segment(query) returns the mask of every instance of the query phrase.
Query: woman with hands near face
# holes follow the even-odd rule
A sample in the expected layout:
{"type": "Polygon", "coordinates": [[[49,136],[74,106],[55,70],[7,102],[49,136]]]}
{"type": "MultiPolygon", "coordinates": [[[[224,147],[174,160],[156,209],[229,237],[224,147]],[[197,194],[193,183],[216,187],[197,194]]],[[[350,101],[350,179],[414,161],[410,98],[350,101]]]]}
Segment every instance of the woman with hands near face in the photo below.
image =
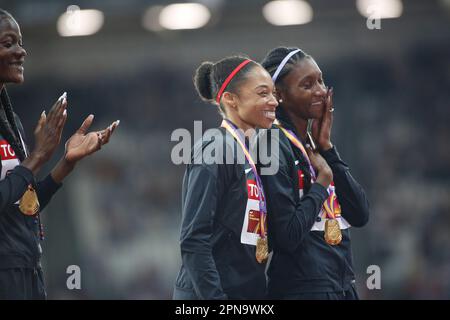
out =
{"type": "Polygon", "coordinates": [[[45,299],[46,295],[40,259],[42,252],[40,243],[43,239],[43,229],[40,220],[40,213],[60,187],[63,180],[74,168],[78,161],[97,151],[108,142],[119,121],[114,122],[104,130],[88,132],[93,120],[93,115],[88,116],[77,131],[66,141],[64,154],[52,171],[41,181],[36,181],[35,177],[45,163],[49,161],[60,143],[62,132],[68,116],[66,92],[61,96],[47,113],[43,111],[34,130],[34,149],[29,153],[24,140],[24,132],[19,118],[14,112],[5,85],[11,83],[23,84],[24,61],[27,54],[23,47],[21,31],[17,22],[8,12],[0,9],[0,160],[1,167],[0,188],[0,299],[45,299]]]}
{"type": "Polygon", "coordinates": [[[333,89],[329,89],[325,86],[321,70],[314,59],[297,48],[278,47],[270,51],[261,63],[270,74],[275,85],[279,105],[276,112],[277,118],[274,128],[279,129],[280,170],[276,174],[263,176],[263,182],[267,193],[269,242],[274,253],[268,272],[268,288],[270,297],[277,299],[359,299],[355,287],[349,227],[363,227],[368,221],[369,205],[364,191],[352,176],[348,166],[341,158],[331,140],[331,132],[334,112],[333,101],[333,89]]]}

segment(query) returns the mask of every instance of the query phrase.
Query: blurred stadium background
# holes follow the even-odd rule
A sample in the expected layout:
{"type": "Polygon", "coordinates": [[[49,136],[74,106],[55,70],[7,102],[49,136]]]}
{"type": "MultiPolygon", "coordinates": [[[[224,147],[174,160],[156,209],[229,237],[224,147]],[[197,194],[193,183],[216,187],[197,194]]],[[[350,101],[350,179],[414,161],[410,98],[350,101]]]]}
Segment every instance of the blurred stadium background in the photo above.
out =
{"type": "MultiPolygon", "coordinates": [[[[193,120],[203,120],[204,129],[217,126],[220,120],[215,108],[205,104],[196,96],[191,79],[195,69],[202,60],[216,60],[231,54],[244,53],[260,61],[269,49],[279,45],[299,46],[316,58],[328,84],[334,86],[336,111],[333,131],[335,144],[368,194],[372,208],[370,223],[365,228],[352,230],[354,258],[359,292],[362,299],[450,299],[450,293],[450,92],[450,0],[381,0],[395,18],[381,19],[381,29],[368,30],[365,18],[358,9],[365,1],[347,0],[302,0],[300,13],[291,18],[303,24],[280,26],[270,24],[263,13],[264,0],[245,0],[237,1],[209,0],[197,1],[209,9],[202,15],[185,14],[164,22],[160,15],[171,1],[135,0],[101,0],[77,1],[55,0],[0,0],[0,7],[11,12],[21,26],[26,50],[25,85],[8,87],[15,110],[21,117],[30,141],[39,114],[64,92],[68,91],[69,117],[64,133],[66,139],[89,113],[95,114],[94,129],[101,128],[118,118],[122,121],[109,146],[77,167],[77,173],[68,178],[43,215],[46,232],[44,247],[44,264],[49,299],[169,299],[180,262],[178,242],[180,219],[181,184],[184,167],[171,164],[170,153],[175,143],[170,141],[171,132],[178,127],[193,130],[193,120]],[[91,35],[67,37],[56,25],[63,13],[74,14],[76,6],[82,9],[96,9],[91,35]],[[80,265],[82,290],[68,290],[66,268],[70,265],[80,265]],[[381,267],[381,290],[366,289],[367,268],[370,264],[381,267]],[[190,15],[200,25],[203,20],[207,24],[198,29],[170,30],[170,21],[181,21],[190,15]]],[[[65,21],[67,26],[78,32],[77,23],[88,24],[86,19],[65,21]]],[[[47,169],[47,173],[64,150],[63,143],[47,169]]]]}

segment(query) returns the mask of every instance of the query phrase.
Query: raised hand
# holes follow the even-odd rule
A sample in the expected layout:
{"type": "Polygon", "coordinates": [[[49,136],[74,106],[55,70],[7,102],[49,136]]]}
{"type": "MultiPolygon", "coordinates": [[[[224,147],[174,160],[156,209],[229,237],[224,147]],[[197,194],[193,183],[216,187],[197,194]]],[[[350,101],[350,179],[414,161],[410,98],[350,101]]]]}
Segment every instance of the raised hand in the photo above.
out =
{"type": "Polygon", "coordinates": [[[39,171],[43,164],[49,160],[53,154],[60,142],[63,128],[67,118],[66,106],[67,108],[66,92],[54,103],[47,116],[43,110],[37,125],[34,131],[35,141],[35,145],[33,150],[29,156],[22,162],[22,166],[26,167],[32,171],[35,175],[39,171]]]}
{"type": "Polygon", "coordinates": [[[322,120],[314,119],[312,125],[312,133],[314,140],[318,145],[318,146],[321,151],[325,151],[332,148],[331,137],[331,131],[333,120],[333,113],[334,109],[333,104],[333,88],[329,88],[326,95],[325,99],[323,115],[322,120]]]}
{"type": "Polygon", "coordinates": [[[118,126],[120,121],[116,121],[114,122],[104,130],[91,132],[87,133],[87,132],[93,121],[94,117],[93,115],[89,115],[84,121],[81,126],[74,135],[72,135],[66,143],[65,148],[65,153],[64,158],[68,163],[73,164],[85,157],[99,150],[102,146],[109,142],[109,140],[116,127],[118,126]]]}
{"type": "Polygon", "coordinates": [[[47,116],[44,111],[43,111],[34,132],[35,140],[35,146],[31,154],[37,155],[45,162],[50,159],[60,142],[63,128],[67,118],[66,106],[67,108],[66,92],[55,102],[47,116]]]}

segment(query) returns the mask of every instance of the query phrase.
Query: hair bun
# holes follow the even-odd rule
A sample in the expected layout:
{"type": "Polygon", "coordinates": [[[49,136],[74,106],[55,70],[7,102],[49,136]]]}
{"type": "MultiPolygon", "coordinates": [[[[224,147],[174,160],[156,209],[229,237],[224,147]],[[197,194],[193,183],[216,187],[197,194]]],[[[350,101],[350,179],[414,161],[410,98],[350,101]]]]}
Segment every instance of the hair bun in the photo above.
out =
{"type": "Polygon", "coordinates": [[[194,84],[197,91],[200,97],[204,100],[209,101],[213,99],[212,94],[211,75],[214,64],[212,62],[206,61],[201,64],[197,69],[194,78],[194,84]]]}

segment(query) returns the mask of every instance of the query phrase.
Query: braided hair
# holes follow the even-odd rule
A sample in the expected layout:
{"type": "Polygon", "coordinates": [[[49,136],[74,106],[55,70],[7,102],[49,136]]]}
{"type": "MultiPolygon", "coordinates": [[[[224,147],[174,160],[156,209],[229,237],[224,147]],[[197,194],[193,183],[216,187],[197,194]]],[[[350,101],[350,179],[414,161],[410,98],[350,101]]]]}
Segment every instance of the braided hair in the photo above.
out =
{"type": "MultiPolygon", "coordinates": [[[[233,70],[248,58],[243,56],[232,56],[223,59],[215,63],[207,61],[202,63],[196,70],[194,77],[194,84],[197,92],[202,99],[203,100],[215,104],[215,98],[222,85],[233,70]]],[[[236,94],[240,83],[244,80],[251,69],[258,64],[251,60],[247,65],[242,68],[233,78],[226,88],[225,90],[236,94]]],[[[224,106],[220,102],[219,109],[222,116],[225,116],[225,111],[224,106]]]]}
{"type": "Polygon", "coordinates": [[[293,69],[295,65],[301,61],[306,58],[312,58],[307,54],[298,48],[294,47],[278,47],[271,50],[266,56],[260,64],[268,71],[272,77],[276,71],[278,67],[286,56],[291,52],[295,50],[300,50],[292,56],[283,67],[276,80],[275,85],[283,85],[283,78],[293,69]]]}
{"type": "MultiPolygon", "coordinates": [[[[14,112],[8,95],[5,87],[2,87],[0,95],[0,134],[6,139],[13,149],[17,157],[22,161],[26,158],[24,147],[21,141],[18,126],[14,112]]],[[[4,19],[11,19],[15,21],[11,14],[5,10],[0,8],[0,22],[4,19]]]]}
{"type": "Polygon", "coordinates": [[[11,19],[15,21],[15,20],[11,14],[7,11],[3,9],[0,8],[0,22],[3,18],[7,18],[11,19]]]}
{"type": "Polygon", "coordinates": [[[22,161],[26,158],[24,147],[21,142],[18,127],[12,107],[9,97],[7,93],[6,88],[1,89],[0,102],[0,108],[5,112],[0,112],[0,133],[8,142],[11,146],[15,152],[16,156],[22,161]]]}

